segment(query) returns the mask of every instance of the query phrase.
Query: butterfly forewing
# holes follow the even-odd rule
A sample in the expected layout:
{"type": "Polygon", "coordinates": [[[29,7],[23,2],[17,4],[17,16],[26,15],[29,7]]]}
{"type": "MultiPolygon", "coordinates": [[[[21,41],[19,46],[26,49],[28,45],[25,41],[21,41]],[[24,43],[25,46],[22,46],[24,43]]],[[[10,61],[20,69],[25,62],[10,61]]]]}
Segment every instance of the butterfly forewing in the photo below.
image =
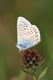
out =
{"type": "Polygon", "coordinates": [[[19,43],[20,39],[25,38],[25,36],[27,32],[27,30],[29,30],[30,25],[31,27],[31,23],[24,18],[22,17],[18,17],[17,24],[17,29],[18,33],[17,38],[19,39],[17,39],[19,43]]]}

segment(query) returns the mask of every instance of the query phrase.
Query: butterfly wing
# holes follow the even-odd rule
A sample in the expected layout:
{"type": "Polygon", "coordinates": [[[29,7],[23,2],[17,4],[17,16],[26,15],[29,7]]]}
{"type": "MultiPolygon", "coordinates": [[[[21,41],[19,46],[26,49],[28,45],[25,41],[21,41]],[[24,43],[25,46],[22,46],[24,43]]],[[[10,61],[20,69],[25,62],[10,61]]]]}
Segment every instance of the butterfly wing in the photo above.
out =
{"type": "Polygon", "coordinates": [[[31,35],[30,39],[33,43],[33,46],[39,43],[41,40],[40,32],[37,26],[33,25],[30,27],[30,37],[31,35]]]}
{"type": "Polygon", "coordinates": [[[29,21],[22,17],[18,17],[17,24],[17,45],[16,46],[21,50],[25,49],[26,44],[26,40],[27,36],[26,35],[27,31],[29,28],[30,25],[31,27],[31,23],[29,21]]]}
{"type": "Polygon", "coordinates": [[[38,28],[34,25],[31,25],[31,23],[29,21],[22,17],[18,17],[17,24],[17,45],[16,45],[20,50],[24,50],[29,48],[35,45],[40,42],[40,32],[38,28]]]}

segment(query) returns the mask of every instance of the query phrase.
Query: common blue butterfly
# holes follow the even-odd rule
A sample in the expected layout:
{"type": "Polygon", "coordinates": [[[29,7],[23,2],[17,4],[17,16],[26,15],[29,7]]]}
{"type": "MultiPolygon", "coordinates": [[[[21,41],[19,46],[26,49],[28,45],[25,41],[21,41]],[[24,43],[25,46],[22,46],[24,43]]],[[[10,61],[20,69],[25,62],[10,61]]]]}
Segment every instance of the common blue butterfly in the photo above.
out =
{"type": "Polygon", "coordinates": [[[19,48],[20,51],[25,50],[32,47],[37,44],[41,41],[40,32],[38,28],[36,27],[38,26],[33,25],[27,20],[23,17],[18,17],[17,24],[17,42],[16,47],[19,48]]]}

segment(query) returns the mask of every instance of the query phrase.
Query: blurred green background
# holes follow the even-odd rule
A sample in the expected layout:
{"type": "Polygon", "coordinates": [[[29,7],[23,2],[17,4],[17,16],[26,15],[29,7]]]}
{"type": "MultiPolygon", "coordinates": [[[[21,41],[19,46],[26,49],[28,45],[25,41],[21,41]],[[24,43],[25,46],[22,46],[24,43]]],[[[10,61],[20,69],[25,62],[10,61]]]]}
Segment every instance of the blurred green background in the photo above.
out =
{"type": "Polygon", "coordinates": [[[53,80],[53,0],[0,0],[0,80],[29,80],[29,79],[32,80],[34,79],[29,75],[27,75],[23,72],[21,70],[19,66],[19,65],[21,62],[21,57],[19,53],[17,47],[16,49],[17,37],[17,20],[18,16],[22,16],[29,20],[31,23],[36,25],[36,27],[37,25],[40,31],[42,40],[41,43],[40,43],[34,47],[45,59],[45,64],[40,68],[42,69],[50,60],[51,62],[51,64],[46,75],[47,76],[43,76],[45,77],[40,80],[53,80]],[[17,78],[18,76],[18,79],[17,78]]]}

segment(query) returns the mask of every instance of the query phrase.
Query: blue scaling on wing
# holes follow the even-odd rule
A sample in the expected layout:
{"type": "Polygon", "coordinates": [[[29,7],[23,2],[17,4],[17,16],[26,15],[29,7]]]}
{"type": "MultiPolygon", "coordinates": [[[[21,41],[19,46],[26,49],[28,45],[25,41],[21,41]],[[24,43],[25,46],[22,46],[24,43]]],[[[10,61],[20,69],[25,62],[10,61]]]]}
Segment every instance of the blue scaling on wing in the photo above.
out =
{"type": "Polygon", "coordinates": [[[17,47],[21,50],[24,50],[32,46],[33,42],[29,41],[25,39],[23,39],[18,42],[20,43],[17,43],[17,47]]]}

